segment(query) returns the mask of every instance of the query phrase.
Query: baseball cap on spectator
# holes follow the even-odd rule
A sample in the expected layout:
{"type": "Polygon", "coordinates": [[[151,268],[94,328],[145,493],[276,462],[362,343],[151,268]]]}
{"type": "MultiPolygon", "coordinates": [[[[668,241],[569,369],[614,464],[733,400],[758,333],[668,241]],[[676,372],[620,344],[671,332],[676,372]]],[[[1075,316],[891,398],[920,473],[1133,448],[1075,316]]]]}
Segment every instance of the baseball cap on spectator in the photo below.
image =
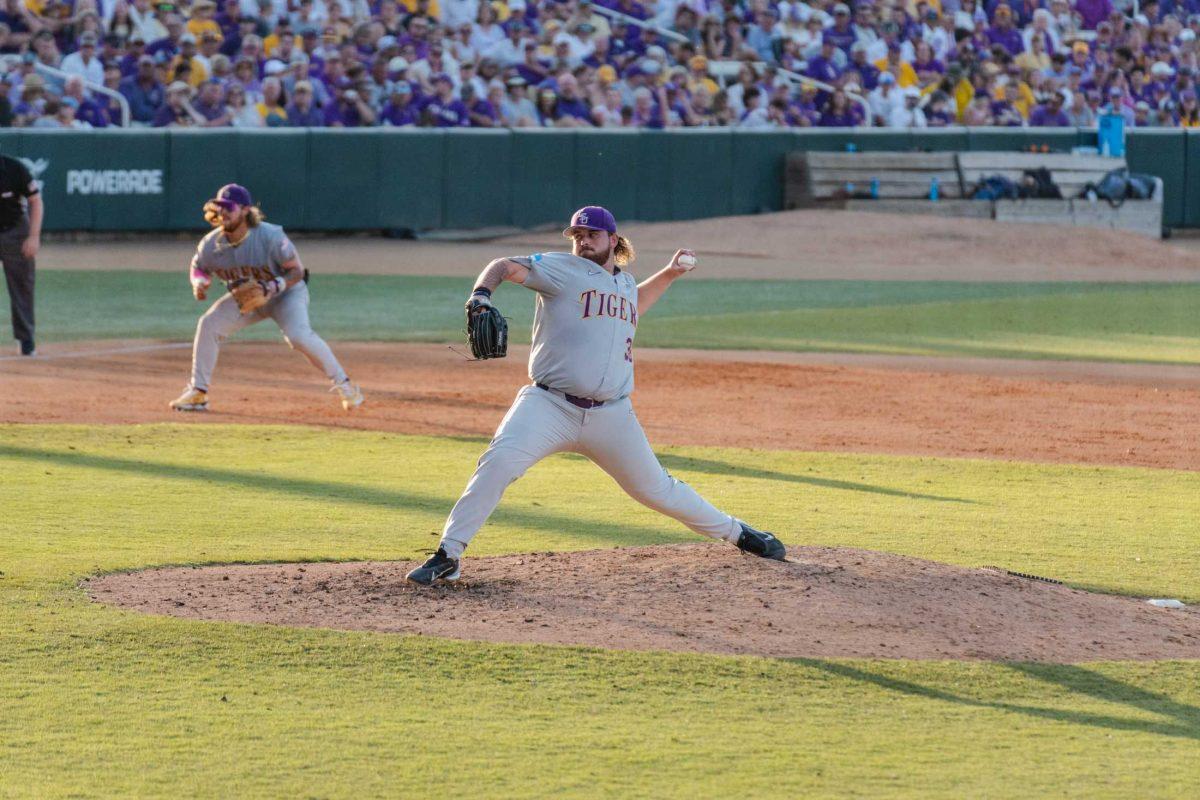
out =
{"type": "Polygon", "coordinates": [[[1162,77],[1168,77],[1174,75],[1174,69],[1168,64],[1159,60],[1153,64],[1150,71],[1153,76],[1162,77]]]}
{"type": "Polygon", "coordinates": [[[306,65],[310,63],[310,60],[307,54],[299,50],[293,52],[289,59],[289,63],[294,66],[299,65],[306,65]]]}
{"type": "Polygon", "coordinates": [[[656,45],[652,45],[646,49],[646,56],[656,60],[665,60],[667,57],[667,52],[663,47],[656,45]]]}
{"type": "MultiPolygon", "coordinates": [[[[510,0],[508,6],[510,13],[518,11],[524,12],[527,8],[525,0],[510,0]]],[[[580,5],[584,5],[581,2],[580,5]]]]}
{"type": "Polygon", "coordinates": [[[435,74],[431,77],[431,81],[435,83],[439,82],[454,83],[450,77],[447,73],[441,72],[435,74]]]}
{"type": "Polygon", "coordinates": [[[377,49],[381,51],[389,48],[398,47],[398,41],[395,36],[389,35],[384,35],[377,41],[377,49]]]}
{"type": "Polygon", "coordinates": [[[896,79],[894,75],[890,72],[882,72],[879,76],[878,83],[888,85],[894,84],[896,79]]]}
{"type": "Polygon", "coordinates": [[[265,64],[263,70],[264,74],[268,76],[278,75],[281,74],[287,70],[287,66],[279,59],[270,59],[265,64]]]}
{"type": "Polygon", "coordinates": [[[576,230],[588,230],[601,231],[616,235],[617,227],[614,217],[607,209],[597,206],[585,206],[574,213],[569,224],[563,231],[563,236],[571,238],[576,230]]]}
{"type": "Polygon", "coordinates": [[[312,25],[304,25],[298,31],[299,35],[304,38],[316,38],[319,33],[318,29],[312,25]]]}
{"type": "Polygon", "coordinates": [[[179,40],[180,44],[196,44],[197,42],[196,36],[189,32],[182,35],[179,40]]]}
{"type": "Polygon", "coordinates": [[[1196,32],[1188,28],[1181,31],[1179,35],[1179,38],[1182,43],[1188,43],[1196,39],[1196,32]]]}
{"type": "Polygon", "coordinates": [[[80,103],[73,97],[68,96],[64,96],[59,99],[61,103],[70,107],[74,109],[78,109],[80,103]]]}
{"type": "Polygon", "coordinates": [[[1112,86],[1109,90],[1109,95],[1113,97],[1118,97],[1123,96],[1124,92],[1120,87],[1116,86],[1112,86]]]}
{"type": "Polygon", "coordinates": [[[846,4],[842,3],[835,4],[834,11],[833,10],[834,15],[850,15],[850,8],[846,4]]]}
{"type": "Polygon", "coordinates": [[[166,90],[167,94],[172,94],[181,92],[184,93],[190,93],[191,88],[186,82],[177,80],[171,83],[166,90]]]}
{"type": "Polygon", "coordinates": [[[406,81],[398,81],[393,84],[391,88],[391,94],[412,94],[412,86],[406,81]]]}
{"type": "Polygon", "coordinates": [[[1180,92],[1179,98],[1181,102],[1189,102],[1197,100],[1197,95],[1195,91],[1190,88],[1180,92]]]}
{"type": "Polygon", "coordinates": [[[689,59],[688,64],[689,68],[695,70],[708,70],[708,60],[706,56],[702,55],[695,55],[689,59]]]}
{"type": "Polygon", "coordinates": [[[389,74],[394,73],[400,73],[406,70],[410,64],[402,57],[397,56],[392,58],[388,61],[387,70],[389,74]]]}
{"type": "Polygon", "coordinates": [[[651,76],[659,74],[662,70],[661,65],[654,59],[647,58],[642,60],[639,65],[640,69],[642,73],[651,76]]]}
{"type": "Polygon", "coordinates": [[[1138,13],[1134,16],[1132,21],[1135,25],[1139,25],[1149,27],[1149,19],[1143,14],[1138,13]]]}
{"type": "Polygon", "coordinates": [[[1088,43],[1084,41],[1076,41],[1072,46],[1072,50],[1075,52],[1080,52],[1088,55],[1090,49],[1088,43]]]}
{"type": "Polygon", "coordinates": [[[509,88],[523,87],[527,85],[527,81],[523,78],[519,76],[514,76],[507,79],[506,83],[509,88]]]}
{"type": "Polygon", "coordinates": [[[154,57],[146,54],[140,56],[137,60],[138,65],[154,65],[155,61],[154,57]]]}
{"type": "Polygon", "coordinates": [[[1134,105],[1135,110],[1144,111],[1148,111],[1152,108],[1149,103],[1143,100],[1138,102],[1134,105]]]}
{"type": "Polygon", "coordinates": [[[231,183],[221,187],[210,202],[219,207],[227,209],[237,206],[244,207],[253,205],[252,197],[247,189],[240,185],[231,183]]]}

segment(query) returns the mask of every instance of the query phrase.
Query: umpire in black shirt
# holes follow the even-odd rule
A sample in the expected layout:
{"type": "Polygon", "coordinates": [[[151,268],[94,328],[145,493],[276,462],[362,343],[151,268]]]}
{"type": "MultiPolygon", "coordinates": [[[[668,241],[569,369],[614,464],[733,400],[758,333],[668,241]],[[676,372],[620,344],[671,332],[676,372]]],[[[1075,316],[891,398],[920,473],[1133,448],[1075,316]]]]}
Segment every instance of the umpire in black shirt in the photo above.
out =
{"type": "Polygon", "coordinates": [[[35,258],[40,247],[40,238],[43,216],[43,204],[39,189],[25,165],[20,160],[0,155],[0,261],[2,261],[10,299],[13,331],[22,355],[31,356],[35,355],[34,328],[34,282],[35,258]]]}

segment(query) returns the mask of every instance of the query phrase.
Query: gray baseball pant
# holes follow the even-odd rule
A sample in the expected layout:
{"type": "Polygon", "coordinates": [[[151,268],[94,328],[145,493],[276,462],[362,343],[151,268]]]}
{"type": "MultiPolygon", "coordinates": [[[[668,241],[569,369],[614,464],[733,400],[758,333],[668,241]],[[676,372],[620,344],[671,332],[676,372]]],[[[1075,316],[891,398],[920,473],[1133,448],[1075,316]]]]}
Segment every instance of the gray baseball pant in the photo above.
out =
{"type": "Polygon", "coordinates": [[[309,293],[306,283],[299,282],[255,311],[247,314],[240,313],[234,296],[227,294],[212,305],[199,321],[194,339],[192,377],[193,388],[208,390],[221,343],[239,330],[268,318],[273,319],[282,331],[289,346],[299,351],[335,384],[346,380],[346,374],[326,342],[313,331],[308,316],[309,293]]]}
{"type": "Polygon", "coordinates": [[[687,484],[671,476],[659,463],[636,417],[628,397],[586,411],[552,393],[530,385],[522,388],[481,459],[461,498],[452,509],[440,541],[448,556],[458,559],[501,500],[504,490],[538,461],[556,452],[574,452],[587,457],[612,477],[635,500],[678,521],[699,534],[736,543],[741,531],[739,521],[715,508],[687,484]]]}
{"type": "Polygon", "coordinates": [[[23,218],[21,222],[11,229],[0,233],[0,262],[2,260],[10,302],[11,319],[14,338],[21,342],[34,341],[34,305],[35,261],[24,256],[21,249],[23,244],[29,233],[28,218],[23,218]]]}

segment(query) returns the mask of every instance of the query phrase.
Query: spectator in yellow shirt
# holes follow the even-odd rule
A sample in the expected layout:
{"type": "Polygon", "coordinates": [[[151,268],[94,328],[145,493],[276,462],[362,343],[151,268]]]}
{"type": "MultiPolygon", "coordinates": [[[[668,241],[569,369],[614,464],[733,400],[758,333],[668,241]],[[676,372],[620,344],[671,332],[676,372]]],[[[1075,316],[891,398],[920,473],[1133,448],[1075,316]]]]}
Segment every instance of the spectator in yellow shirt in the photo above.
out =
{"type": "Polygon", "coordinates": [[[202,61],[196,57],[197,53],[197,39],[192,33],[185,33],[179,39],[180,52],[171,62],[171,72],[175,76],[181,64],[187,64],[190,70],[185,80],[193,88],[197,88],[209,78],[208,70],[202,61]]]}
{"type": "Polygon", "coordinates": [[[715,96],[719,91],[719,87],[708,74],[708,59],[702,55],[695,55],[688,62],[687,88],[690,93],[694,94],[702,88],[708,91],[711,96],[715,96]]]}
{"type": "Polygon", "coordinates": [[[292,38],[294,47],[299,50],[302,46],[302,39],[294,34],[291,22],[286,18],[281,18],[278,23],[275,30],[263,40],[263,52],[267,58],[276,57],[280,44],[281,38],[292,38]]]}
{"type": "Polygon", "coordinates": [[[221,28],[214,19],[216,4],[211,0],[196,0],[192,7],[191,17],[186,24],[186,28],[198,41],[205,32],[211,32],[221,35],[221,28]]]}
{"type": "Polygon", "coordinates": [[[887,56],[874,62],[874,66],[882,72],[891,72],[896,79],[898,87],[905,88],[918,85],[918,76],[909,62],[901,60],[901,45],[895,41],[888,44],[888,52],[887,56]]]}

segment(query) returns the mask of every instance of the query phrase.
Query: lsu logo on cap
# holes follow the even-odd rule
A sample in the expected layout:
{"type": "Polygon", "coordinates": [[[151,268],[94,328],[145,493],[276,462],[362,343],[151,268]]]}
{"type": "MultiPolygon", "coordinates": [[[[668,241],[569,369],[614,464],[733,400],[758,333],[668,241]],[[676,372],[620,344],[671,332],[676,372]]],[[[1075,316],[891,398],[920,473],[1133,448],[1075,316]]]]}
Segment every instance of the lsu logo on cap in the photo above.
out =
{"type": "Polygon", "coordinates": [[[589,221],[588,213],[580,213],[577,217],[578,223],[583,225],[587,225],[589,221]]]}

